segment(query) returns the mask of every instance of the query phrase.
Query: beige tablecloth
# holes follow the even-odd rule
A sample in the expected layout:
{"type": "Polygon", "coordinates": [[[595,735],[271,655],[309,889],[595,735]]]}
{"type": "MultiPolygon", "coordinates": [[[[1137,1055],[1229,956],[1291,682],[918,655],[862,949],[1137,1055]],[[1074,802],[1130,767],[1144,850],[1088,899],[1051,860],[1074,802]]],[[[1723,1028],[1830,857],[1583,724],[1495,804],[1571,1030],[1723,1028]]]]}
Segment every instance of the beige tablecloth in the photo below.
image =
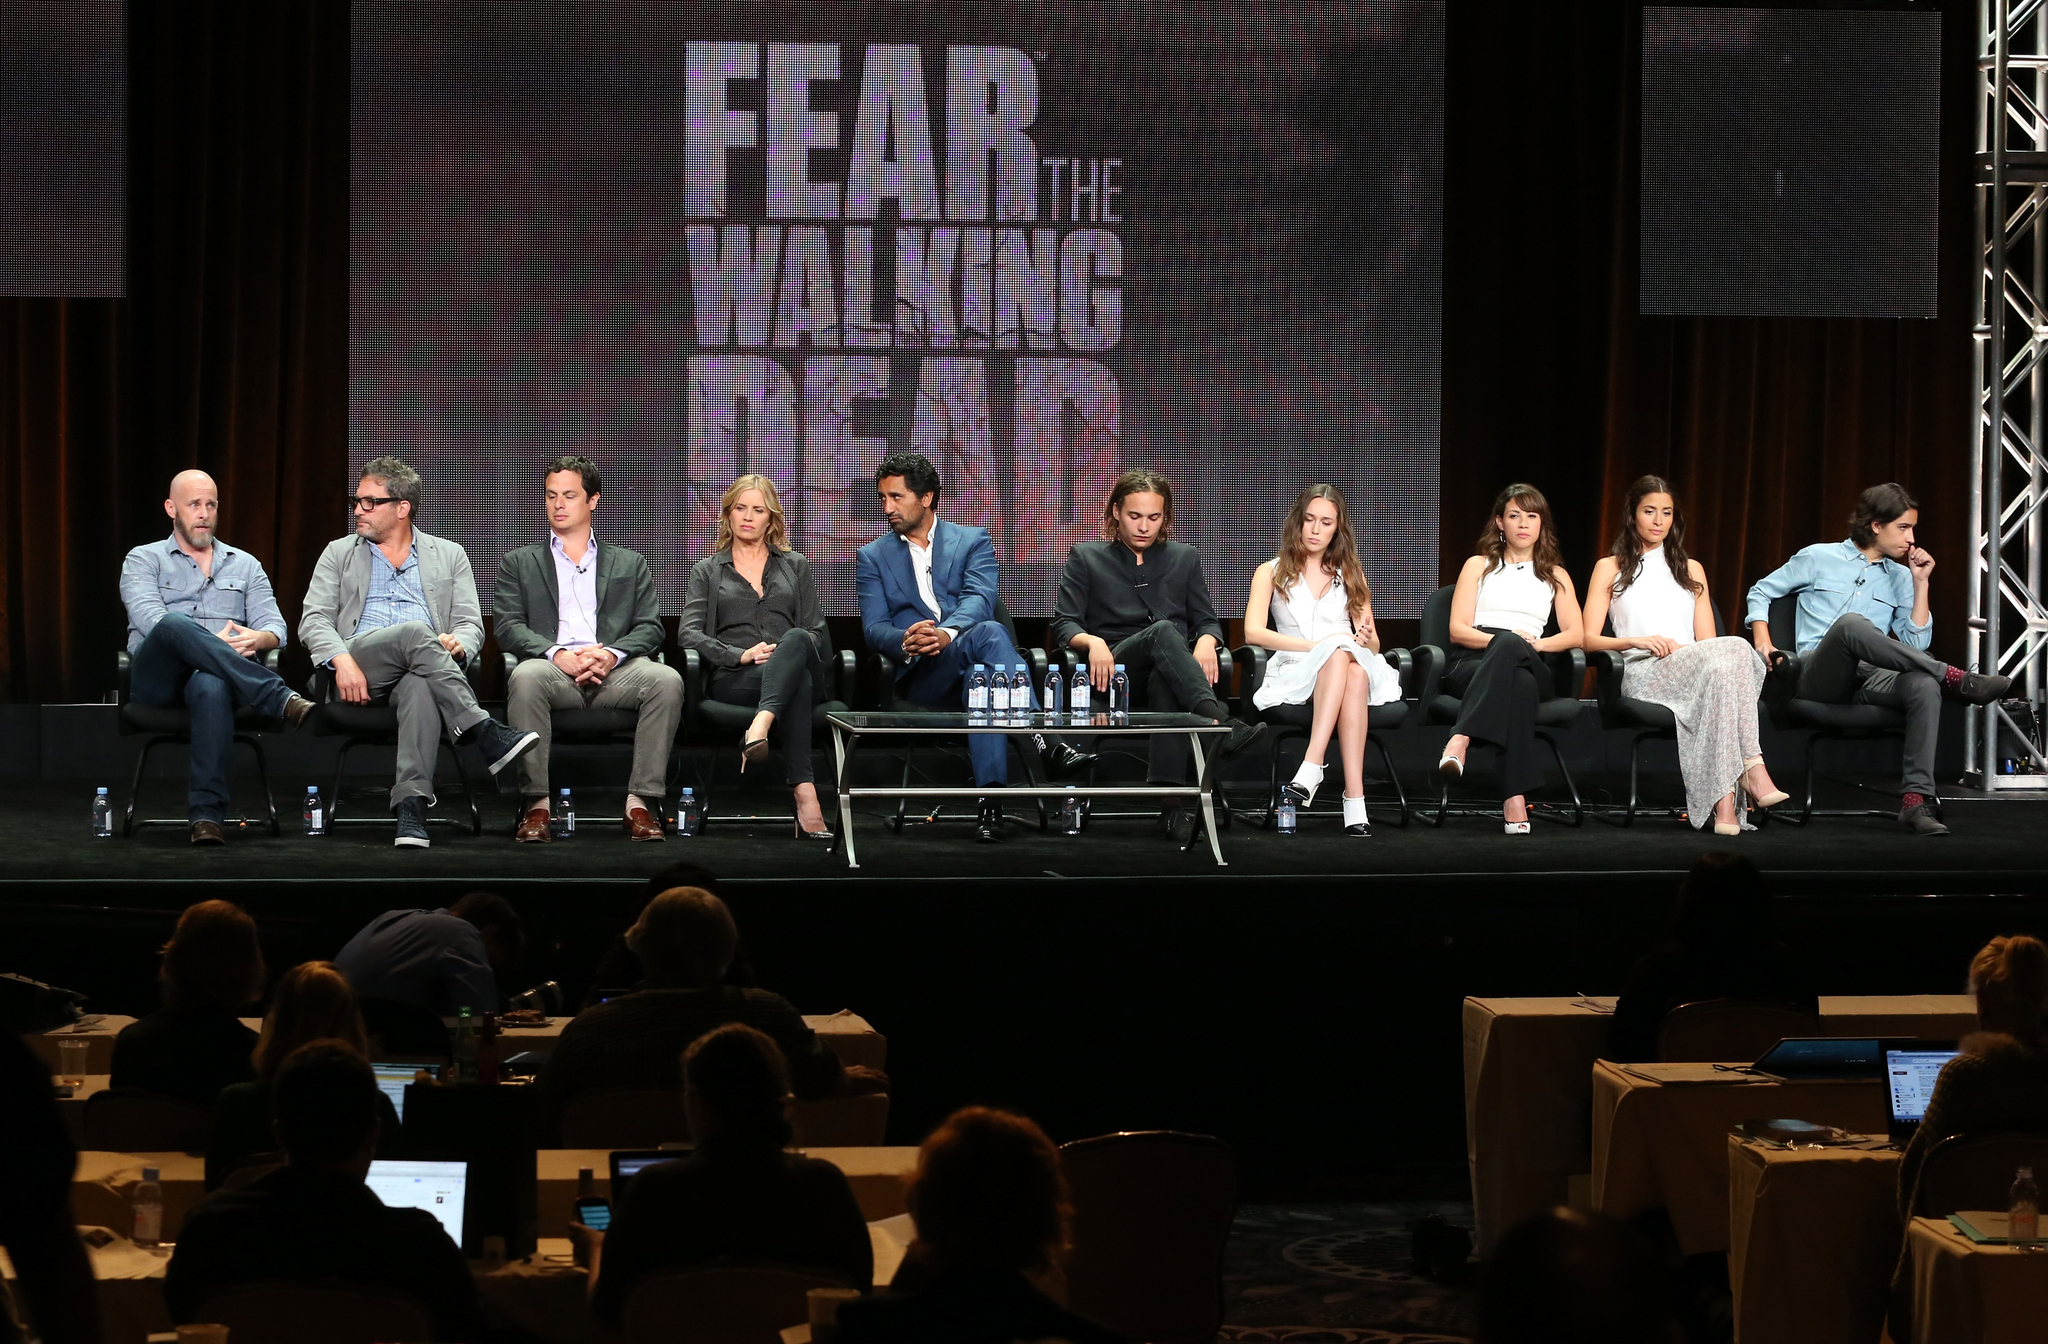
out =
{"type": "Polygon", "coordinates": [[[1908,1226],[1907,1241],[1914,1298],[1910,1344],[2038,1344],[2048,1336],[2048,1251],[1974,1244],[1945,1220],[1914,1218],[1908,1226]]]}
{"type": "MultiPolygon", "coordinates": [[[[1590,1171],[1591,1113],[1585,1079],[1605,1050],[1612,998],[1473,998],[1463,1001],[1463,1025],[1468,1152],[1479,1250],[1485,1254],[1502,1230],[1531,1213],[1566,1200],[1569,1178],[1590,1171]]],[[[1832,1036],[1915,1036],[1952,1040],[1974,1029],[1973,1000],[1966,994],[1821,997],[1822,1032],[1832,1036]]]]}
{"type": "Polygon", "coordinates": [[[1900,1244],[1895,1189],[1900,1154],[1896,1151],[1835,1148],[1772,1149],[1730,1136],[1726,1140],[1729,1188],[1729,1274],[1734,1296],[1737,1344],[1876,1344],[1883,1326],[1889,1284],[1900,1244]]]}
{"type": "Polygon", "coordinates": [[[1606,1060],[1592,1068],[1593,1120],[1592,1203],[1597,1210],[1624,1219],[1656,1206],[1667,1209],[1682,1251],[1688,1255],[1728,1250],[1730,1197],[1727,1134],[1733,1123],[1750,1119],[1793,1118],[1867,1134],[1886,1130],[1888,1113],[1883,1084],[1877,1080],[1842,1083],[1725,1082],[1665,1084],[1643,1079],[1606,1060]]]}

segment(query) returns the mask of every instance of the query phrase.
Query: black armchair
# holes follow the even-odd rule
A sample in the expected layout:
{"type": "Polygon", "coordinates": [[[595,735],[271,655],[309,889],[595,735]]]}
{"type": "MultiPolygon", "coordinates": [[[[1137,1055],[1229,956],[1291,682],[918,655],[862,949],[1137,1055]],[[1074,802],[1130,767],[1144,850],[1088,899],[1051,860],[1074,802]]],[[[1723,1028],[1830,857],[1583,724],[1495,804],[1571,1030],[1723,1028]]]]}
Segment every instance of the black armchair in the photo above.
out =
{"type": "MultiPolygon", "coordinates": [[[[1262,828],[1271,827],[1280,796],[1280,754],[1283,741],[1307,738],[1313,715],[1313,704],[1277,705],[1260,711],[1254,707],[1254,699],[1265,677],[1272,651],[1245,644],[1232,652],[1233,663],[1241,670],[1238,702],[1241,718],[1259,717],[1272,727],[1267,736],[1269,765],[1265,807],[1259,822],[1262,828]]],[[[1378,751],[1394,789],[1399,812],[1398,827],[1409,825],[1410,809],[1399,774],[1390,757],[1384,733],[1422,720],[1418,696],[1424,661],[1407,649],[1392,649],[1383,654],[1401,678],[1402,699],[1370,708],[1367,743],[1378,751]]]]}
{"type": "MultiPolygon", "coordinates": [[[[158,707],[135,704],[130,695],[132,668],[129,651],[117,651],[116,698],[119,736],[145,738],[138,754],[124,814],[123,836],[131,836],[137,826],[189,825],[188,817],[136,818],[137,803],[147,761],[156,747],[168,744],[190,746],[190,713],[184,706],[158,707]]],[[[249,747],[255,758],[273,836],[281,833],[278,811],[268,777],[266,753],[257,732],[263,728],[279,726],[246,707],[236,710],[234,742],[249,747]]],[[[262,655],[263,665],[275,673],[279,665],[279,650],[273,648],[262,655]]]]}
{"type": "MultiPolygon", "coordinates": [[[[718,762],[723,751],[729,748],[737,754],[740,739],[758,711],[756,707],[717,700],[708,694],[711,668],[696,649],[684,649],[683,668],[685,706],[683,720],[689,732],[711,749],[709,769],[699,776],[698,791],[704,795],[716,781],[718,762]]],[[[827,732],[827,716],[850,709],[856,673],[856,656],[850,649],[839,649],[824,669],[816,692],[824,697],[813,703],[813,736],[827,732]]],[[[708,799],[700,798],[705,808],[705,821],[758,821],[762,818],[742,815],[716,816],[710,812],[708,799]]]]}
{"type": "MultiPolygon", "coordinates": [[[[1584,826],[1584,805],[1557,741],[1557,732],[1569,728],[1582,711],[1579,696],[1588,663],[1583,648],[1553,652],[1544,658],[1557,677],[1553,697],[1538,704],[1535,735],[1549,747],[1571,801],[1572,827],[1584,826]]],[[[1426,599],[1420,628],[1428,659],[1420,701],[1428,723],[1454,724],[1462,707],[1462,699],[1441,692],[1450,644],[1449,623],[1453,586],[1446,585],[1426,599]]],[[[1440,786],[1440,801],[1433,825],[1442,826],[1448,814],[1450,789],[1447,782],[1440,786]]],[[[1555,615],[1544,633],[1556,632],[1555,615]]],[[[1529,809],[1533,817],[1539,805],[1532,803],[1529,809]]],[[[1423,655],[1424,646],[1417,646],[1416,655],[1423,655]]]]}
{"type": "MultiPolygon", "coordinates": [[[[329,805],[329,824],[383,824],[386,817],[343,817],[342,785],[348,753],[358,746],[392,746],[397,742],[398,718],[386,695],[373,697],[367,704],[351,704],[338,699],[332,669],[316,666],[308,688],[308,697],[317,705],[310,718],[315,736],[343,738],[337,754],[329,805]]],[[[454,763],[469,809],[471,834],[482,835],[481,815],[476,790],[459,749],[443,724],[441,739],[454,763]]],[[[461,664],[473,692],[476,688],[480,657],[470,657],[461,664]]],[[[430,817],[429,822],[455,824],[454,819],[430,817]]]]}
{"type": "MultiPolygon", "coordinates": [[[[1603,729],[1625,729],[1631,732],[1629,800],[1620,825],[1629,827],[1638,813],[1651,813],[1640,805],[1639,764],[1642,745],[1649,741],[1676,741],[1677,727],[1674,712],[1662,704],[1622,696],[1623,654],[1605,650],[1589,653],[1586,658],[1596,674],[1598,705],[1603,729]]],[[[1717,637],[1725,632],[1718,607],[1713,610],[1717,637]]],[[[1656,815],[1681,816],[1682,808],[1655,809],[1656,815]]],[[[1611,618],[1603,628],[1603,635],[1614,636],[1611,618]]],[[[1755,814],[1760,824],[1767,814],[1759,808],[1755,814]]]]}
{"type": "MultiPolygon", "coordinates": [[[[581,707],[551,708],[550,713],[549,750],[561,746],[625,746],[630,750],[637,734],[639,715],[636,709],[581,707]]],[[[656,809],[655,820],[665,826],[667,802],[675,772],[676,751],[673,740],[669,746],[662,799],[643,799],[656,809]]],[[[502,667],[508,694],[512,675],[519,661],[516,655],[501,651],[502,667]]],[[[623,822],[622,815],[604,816],[579,812],[579,822],[609,824],[623,822]]],[[[666,650],[658,650],[652,655],[659,664],[667,665],[666,650]]],[[[686,690],[685,716],[689,713],[686,690]]]]}

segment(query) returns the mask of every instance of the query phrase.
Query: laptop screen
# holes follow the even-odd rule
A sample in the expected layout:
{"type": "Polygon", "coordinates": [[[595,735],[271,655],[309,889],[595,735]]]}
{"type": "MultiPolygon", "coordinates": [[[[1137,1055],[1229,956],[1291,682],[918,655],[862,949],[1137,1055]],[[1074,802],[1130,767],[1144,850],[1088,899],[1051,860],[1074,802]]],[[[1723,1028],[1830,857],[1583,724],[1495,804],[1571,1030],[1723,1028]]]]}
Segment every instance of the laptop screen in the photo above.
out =
{"type": "Polygon", "coordinates": [[[467,1161],[375,1160],[371,1164],[365,1185],[388,1207],[421,1209],[435,1216],[458,1246],[463,1242],[467,1176],[467,1161]]]}
{"type": "Polygon", "coordinates": [[[657,1151],[651,1150],[633,1151],[625,1150],[615,1151],[610,1154],[611,1182],[611,1202],[615,1208],[621,1203],[625,1186],[642,1170],[650,1166],[679,1159],[689,1155],[690,1148],[679,1148],[657,1151]]]}
{"type": "Polygon", "coordinates": [[[1891,1049],[1886,1051],[1887,1073],[1891,1118],[1894,1123],[1916,1123],[1922,1120],[1941,1068],[1958,1053],[1953,1049],[1933,1050],[1891,1049]]]}
{"type": "Polygon", "coordinates": [[[438,1077],[441,1069],[437,1066],[407,1062],[373,1062],[371,1066],[379,1088],[390,1100],[398,1119],[404,1122],[405,1088],[415,1080],[417,1073],[423,1069],[431,1076],[438,1077]]]}

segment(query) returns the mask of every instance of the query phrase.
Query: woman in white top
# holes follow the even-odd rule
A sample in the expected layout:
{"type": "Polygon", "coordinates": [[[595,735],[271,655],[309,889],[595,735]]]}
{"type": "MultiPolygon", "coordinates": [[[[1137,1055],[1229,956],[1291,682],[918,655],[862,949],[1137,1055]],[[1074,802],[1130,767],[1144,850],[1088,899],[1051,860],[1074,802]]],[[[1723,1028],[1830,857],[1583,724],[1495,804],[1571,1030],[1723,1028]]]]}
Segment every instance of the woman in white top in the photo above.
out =
{"type": "Polygon", "coordinates": [[[1461,710],[1438,767],[1445,779],[1459,779],[1472,741],[1501,747],[1505,833],[1513,835],[1530,833],[1525,792],[1539,781],[1534,734],[1537,706],[1553,694],[1555,679],[1540,655],[1580,646],[1581,621],[1574,586],[1562,563],[1545,497],[1533,485],[1513,484],[1497,497],[1492,520],[1460,573],[1452,599],[1449,626],[1452,647],[1444,682],[1445,693],[1462,698],[1461,710]],[[1558,627],[1556,635],[1542,634],[1554,613],[1558,627]]]}
{"type": "Polygon", "coordinates": [[[1770,807],[1788,798],[1771,782],[1760,751],[1757,709],[1768,668],[1751,643],[1734,636],[1718,636],[1703,567],[1683,550],[1684,520],[1668,481],[1644,475],[1629,488],[1623,524],[1591,577],[1585,615],[1588,650],[1620,652],[1623,658],[1622,696],[1665,705],[1676,717],[1680,763],[1692,827],[1701,828],[1712,813],[1716,834],[1737,835],[1745,824],[1738,814],[1736,791],[1740,787],[1759,806],[1770,807]],[[1611,618],[1613,635],[1602,633],[1611,618]]]}
{"type": "Polygon", "coordinates": [[[1261,711],[1283,705],[1312,705],[1308,739],[1300,769],[1284,788],[1300,807],[1310,804],[1322,779],[1328,744],[1333,733],[1338,737],[1345,787],[1342,798],[1345,833],[1370,836],[1362,782],[1369,706],[1400,699],[1399,677],[1381,656],[1371,605],[1371,592],[1360,567],[1343,495],[1335,486],[1316,483],[1300,493],[1284,522],[1278,555],[1255,570],[1244,620],[1244,636],[1248,644],[1275,651],[1252,703],[1261,711]]]}

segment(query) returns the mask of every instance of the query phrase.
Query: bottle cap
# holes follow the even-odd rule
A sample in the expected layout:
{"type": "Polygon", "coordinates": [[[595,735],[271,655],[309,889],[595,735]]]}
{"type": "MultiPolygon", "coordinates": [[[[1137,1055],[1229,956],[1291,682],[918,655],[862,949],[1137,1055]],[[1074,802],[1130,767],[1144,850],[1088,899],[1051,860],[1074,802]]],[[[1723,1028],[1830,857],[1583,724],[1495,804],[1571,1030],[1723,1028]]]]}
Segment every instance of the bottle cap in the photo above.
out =
{"type": "Polygon", "coordinates": [[[102,796],[107,795],[109,791],[107,787],[101,786],[96,788],[96,796],[102,796]]]}
{"type": "Polygon", "coordinates": [[[1117,671],[1123,671],[1126,669],[1126,665],[1121,663],[1116,663],[1113,668],[1117,671]]]}
{"type": "Polygon", "coordinates": [[[681,796],[685,798],[693,798],[694,795],[692,787],[684,787],[681,791],[681,796]]]}
{"type": "Polygon", "coordinates": [[[560,795],[566,796],[570,794],[570,790],[567,786],[560,789],[560,795]]]}
{"type": "Polygon", "coordinates": [[[589,1167],[583,1167],[578,1169],[578,1178],[585,1181],[593,1179],[593,1169],[589,1167]]]}
{"type": "Polygon", "coordinates": [[[974,666],[976,671],[985,670],[986,664],[977,662],[974,666]]]}
{"type": "Polygon", "coordinates": [[[160,1168],[153,1166],[144,1166],[142,1180],[149,1182],[155,1182],[160,1180],[160,1168]]]}
{"type": "Polygon", "coordinates": [[[472,1008],[468,1005],[463,1005],[458,1008],[458,1018],[469,1018],[472,1014],[472,1008]]]}

